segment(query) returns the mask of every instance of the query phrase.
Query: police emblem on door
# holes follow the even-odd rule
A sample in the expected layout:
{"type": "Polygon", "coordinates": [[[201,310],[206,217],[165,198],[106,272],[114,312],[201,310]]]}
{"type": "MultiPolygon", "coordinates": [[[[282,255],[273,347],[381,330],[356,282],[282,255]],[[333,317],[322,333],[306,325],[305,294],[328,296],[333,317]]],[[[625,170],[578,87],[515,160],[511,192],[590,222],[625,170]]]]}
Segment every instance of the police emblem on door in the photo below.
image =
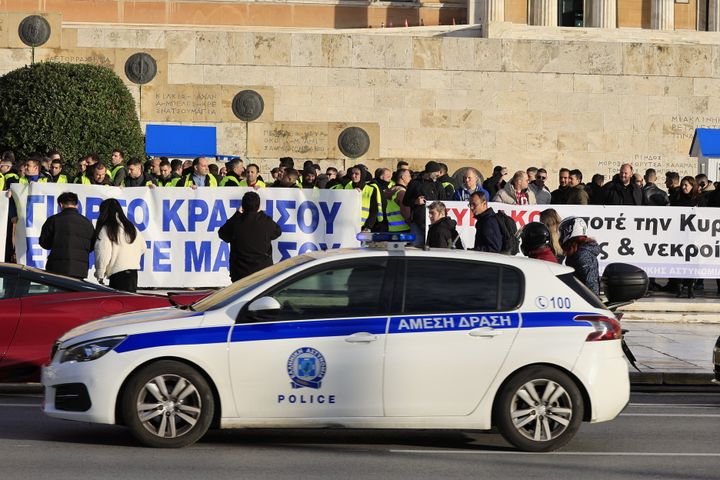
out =
{"type": "Polygon", "coordinates": [[[290,356],[287,363],[287,372],[291,380],[291,386],[296,389],[304,387],[318,389],[321,387],[321,382],[326,373],[326,362],[324,357],[320,352],[313,348],[309,347],[304,347],[294,351],[290,356]]]}

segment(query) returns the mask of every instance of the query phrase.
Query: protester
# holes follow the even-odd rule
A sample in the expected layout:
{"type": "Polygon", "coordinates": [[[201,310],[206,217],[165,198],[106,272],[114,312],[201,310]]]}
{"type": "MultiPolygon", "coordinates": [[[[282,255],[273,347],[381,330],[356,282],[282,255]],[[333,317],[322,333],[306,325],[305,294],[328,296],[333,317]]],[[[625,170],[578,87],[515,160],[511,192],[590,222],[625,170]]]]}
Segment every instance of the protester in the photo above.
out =
{"type": "Polygon", "coordinates": [[[567,198],[567,203],[574,205],[589,205],[589,195],[586,190],[585,186],[582,182],[582,173],[579,169],[574,169],[569,172],[569,192],[567,198]]]}
{"type": "Polygon", "coordinates": [[[216,177],[209,172],[208,161],[205,157],[197,157],[192,162],[192,171],[186,174],[175,184],[180,187],[187,187],[189,186],[194,189],[201,187],[218,187],[218,181],[216,177]]]}
{"type": "Polygon", "coordinates": [[[245,173],[245,179],[240,181],[240,186],[246,187],[250,187],[256,189],[265,188],[266,186],[265,182],[259,177],[259,167],[256,163],[252,163],[247,166],[245,173]]]}
{"type": "Polygon", "coordinates": [[[227,162],[226,163],[226,175],[220,183],[220,186],[227,187],[240,186],[243,181],[243,176],[245,169],[243,161],[239,158],[234,158],[227,162]]]}
{"type": "Polygon", "coordinates": [[[493,170],[492,176],[487,179],[483,182],[482,186],[489,194],[488,199],[492,198],[496,195],[498,191],[505,187],[506,183],[503,177],[507,176],[507,168],[500,166],[495,166],[493,170]]]}
{"type": "Polygon", "coordinates": [[[163,159],[160,163],[159,170],[160,168],[160,176],[156,179],[158,186],[165,187],[171,187],[175,186],[178,181],[180,177],[175,174],[172,169],[172,166],[168,159],[163,159]]]}
{"type": "Polygon", "coordinates": [[[155,180],[150,175],[143,171],[142,163],[137,159],[132,159],[127,163],[126,170],[126,174],[120,185],[124,187],[155,187],[155,180]]]}
{"type": "Polygon", "coordinates": [[[270,186],[276,188],[299,188],[298,181],[300,176],[298,171],[292,168],[282,170],[281,178],[277,180],[270,186]]]}
{"type": "Polygon", "coordinates": [[[600,247],[595,240],[587,236],[588,231],[586,222],[582,218],[576,217],[568,217],[561,222],[559,228],[560,241],[565,257],[565,265],[569,266],[575,269],[574,275],[592,291],[598,296],[600,288],[598,255],[601,253],[600,247]]]}
{"type": "Polygon", "coordinates": [[[68,183],[68,179],[67,175],[63,173],[63,163],[61,159],[52,159],[50,164],[49,173],[49,182],[54,183],[68,183]]]}
{"type": "Polygon", "coordinates": [[[559,226],[562,220],[560,216],[555,209],[549,208],[550,209],[543,210],[540,215],[539,220],[542,223],[547,227],[550,235],[550,247],[560,264],[564,261],[564,255],[559,239],[559,226]]]}
{"type": "Polygon", "coordinates": [[[526,172],[521,170],[516,172],[509,183],[508,183],[493,197],[493,201],[513,205],[521,205],[536,204],[536,200],[533,192],[528,189],[528,177],[526,172]]]}
{"type": "Polygon", "coordinates": [[[475,241],[473,249],[478,251],[500,253],[503,247],[502,236],[499,223],[494,210],[487,205],[487,198],[483,192],[475,192],[470,196],[469,206],[473,214],[476,221],[475,226],[476,230],[475,241]]]}
{"type": "Polygon", "coordinates": [[[523,227],[520,236],[522,253],[529,258],[544,260],[553,263],[558,263],[558,260],[553,251],[550,247],[551,239],[550,233],[547,227],[541,222],[530,222],[523,227]]]}
{"type": "Polygon", "coordinates": [[[95,277],[101,283],[108,277],[110,287],[119,290],[136,293],[138,282],[138,271],[141,259],[146,250],[146,243],[141,233],[125,215],[119,202],[113,198],[107,198],[100,204],[98,220],[94,231],[95,277]]]}
{"type": "Polygon", "coordinates": [[[230,254],[229,265],[230,277],[233,282],[273,264],[271,241],[277,239],[281,234],[281,229],[279,225],[263,212],[259,211],[260,199],[259,195],[253,190],[245,193],[242,199],[241,207],[218,231],[219,238],[230,244],[230,254]]]}
{"type": "Polygon", "coordinates": [[[388,224],[388,232],[409,232],[410,228],[409,224],[412,214],[411,208],[403,203],[403,199],[406,193],[407,186],[411,180],[411,171],[406,169],[397,173],[396,182],[393,186],[388,188],[383,194],[385,198],[386,206],[386,216],[388,224]]]}
{"type": "Polygon", "coordinates": [[[439,182],[445,190],[445,199],[450,199],[452,198],[457,187],[455,181],[452,177],[448,175],[448,166],[444,163],[437,163],[440,167],[440,175],[437,180],[438,184],[439,182]]]}
{"type": "Polygon", "coordinates": [[[536,203],[539,205],[551,204],[552,200],[552,195],[545,183],[548,176],[546,169],[540,167],[535,173],[533,181],[529,180],[528,190],[533,193],[536,199],[536,203]]]}
{"type": "Polygon", "coordinates": [[[113,186],[121,186],[126,174],[124,159],[124,153],[120,150],[116,149],[111,152],[111,168],[108,173],[113,186]]]}
{"type": "Polygon", "coordinates": [[[570,170],[567,168],[561,168],[559,171],[558,181],[559,179],[559,187],[555,190],[551,192],[551,204],[567,204],[567,198],[570,192],[569,177],[570,170]]]}
{"type": "Polygon", "coordinates": [[[458,201],[468,201],[471,194],[477,191],[484,191],[486,198],[490,198],[489,192],[486,191],[479,182],[477,174],[473,168],[467,168],[463,176],[463,185],[455,190],[452,199],[458,201]]]}
{"type": "Polygon", "coordinates": [[[643,197],[643,204],[650,206],[665,206],[669,204],[669,198],[667,193],[663,191],[656,185],[657,176],[656,169],[650,168],[646,170],[644,177],[645,183],[641,189],[643,197]]]}
{"type": "Polygon", "coordinates": [[[429,227],[426,244],[432,248],[462,248],[459,235],[456,229],[457,223],[456,221],[446,216],[446,205],[442,202],[433,202],[428,208],[428,213],[431,224],[429,227]]]}
{"type": "Polygon", "coordinates": [[[94,231],[92,222],[78,212],[78,196],[72,192],[64,192],[58,196],[57,202],[62,211],[47,218],[42,227],[39,242],[41,247],[50,251],[45,268],[47,271],[82,279],[87,277],[90,253],[93,249],[93,241],[94,231]]]}
{"type": "Polygon", "coordinates": [[[415,234],[416,238],[414,245],[420,247],[424,245],[426,216],[425,207],[426,203],[439,200],[445,200],[445,190],[442,185],[437,182],[441,171],[441,166],[436,162],[430,161],[425,164],[425,169],[417,179],[413,179],[407,187],[407,191],[403,199],[403,203],[412,208],[411,232],[415,234]]]}
{"type": "Polygon", "coordinates": [[[680,194],[680,177],[678,172],[670,171],[666,173],[666,177],[665,184],[668,191],[669,203],[672,204],[676,201],[676,197],[680,194]]]}
{"type": "Polygon", "coordinates": [[[590,204],[595,205],[603,205],[604,201],[604,194],[602,188],[603,187],[605,178],[604,175],[598,174],[594,174],[590,183],[586,185],[586,191],[588,192],[589,200],[590,204]]]}
{"type": "Polygon", "coordinates": [[[642,205],[643,198],[641,189],[632,181],[633,175],[633,169],[631,165],[626,163],[622,165],[616,178],[604,186],[605,200],[605,205],[642,205]]]}

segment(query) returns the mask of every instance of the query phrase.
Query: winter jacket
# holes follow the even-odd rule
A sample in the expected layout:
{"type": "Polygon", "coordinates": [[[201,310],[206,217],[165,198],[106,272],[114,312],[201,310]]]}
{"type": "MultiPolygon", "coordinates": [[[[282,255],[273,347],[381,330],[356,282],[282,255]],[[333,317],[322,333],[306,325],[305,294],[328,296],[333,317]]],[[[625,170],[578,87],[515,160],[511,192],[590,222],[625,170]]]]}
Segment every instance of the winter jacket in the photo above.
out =
{"type": "Polygon", "coordinates": [[[281,234],[281,229],[279,225],[263,212],[245,213],[236,212],[219,230],[218,234],[221,239],[230,244],[230,256],[229,265],[230,275],[233,282],[269,266],[273,265],[271,241],[277,239],[281,234]]]}
{"type": "Polygon", "coordinates": [[[533,192],[535,196],[537,204],[544,205],[551,204],[552,198],[551,192],[549,190],[546,186],[540,187],[535,184],[531,182],[528,187],[528,190],[533,192]]]}
{"type": "Polygon", "coordinates": [[[150,184],[156,184],[156,181],[147,174],[143,172],[139,177],[135,178],[131,177],[130,175],[126,175],[121,184],[122,186],[127,187],[144,187],[150,184]]]}
{"type": "Polygon", "coordinates": [[[50,250],[46,266],[47,271],[82,279],[87,277],[89,265],[89,255],[93,248],[94,229],[91,221],[79,213],[76,208],[65,208],[59,213],[48,218],[42,226],[39,243],[42,248],[50,250]]]}
{"type": "Polygon", "coordinates": [[[489,192],[491,198],[495,196],[499,190],[505,187],[506,181],[502,179],[501,175],[497,174],[492,176],[484,181],[482,185],[485,190],[489,192]]]}
{"type": "Polygon", "coordinates": [[[553,263],[559,263],[557,258],[554,254],[551,248],[545,246],[528,252],[528,257],[534,259],[542,260],[547,261],[553,263]]]}
{"type": "Polygon", "coordinates": [[[425,205],[416,205],[415,202],[419,197],[424,196],[426,200],[426,205],[430,205],[433,201],[440,200],[446,200],[445,190],[440,183],[431,180],[424,175],[411,181],[408,186],[405,194],[403,198],[403,203],[412,209],[412,217],[411,222],[424,229],[425,225],[426,213],[425,205]]]}
{"type": "Polygon", "coordinates": [[[453,195],[452,199],[456,201],[469,201],[471,194],[477,192],[484,192],[486,201],[491,201],[490,193],[479,184],[477,184],[475,190],[469,190],[463,186],[456,189],[453,195]]]}
{"type": "Polygon", "coordinates": [[[561,187],[551,192],[551,204],[567,204],[567,199],[570,193],[570,186],[566,187],[561,187]]]}
{"type": "Polygon", "coordinates": [[[454,244],[456,248],[461,248],[458,244],[459,235],[456,229],[457,222],[449,217],[445,217],[435,223],[429,226],[427,240],[426,244],[432,248],[452,248],[454,244]]]}
{"type": "MultiPolygon", "coordinates": [[[[516,191],[514,187],[511,183],[507,183],[502,189],[498,191],[496,195],[493,197],[492,201],[497,202],[513,205],[517,204],[516,191]]],[[[528,197],[528,204],[535,205],[536,201],[534,193],[529,189],[525,192],[528,197]]]]}
{"type": "Polygon", "coordinates": [[[589,201],[591,205],[603,205],[604,201],[603,191],[602,187],[594,183],[590,183],[585,185],[585,189],[589,196],[589,201]]]}
{"type": "Polygon", "coordinates": [[[581,183],[576,186],[570,188],[570,192],[567,199],[567,204],[576,205],[589,205],[589,196],[585,188],[585,185],[581,183]]]}
{"type": "Polygon", "coordinates": [[[95,243],[95,276],[98,280],[109,277],[114,274],[128,270],[138,270],[140,267],[140,261],[142,256],[146,250],[146,242],[139,230],[136,228],[136,236],[133,242],[129,243],[121,224],[118,233],[118,239],[117,243],[113,243],[108,236],[106,225],[102,228],[95,243]]]}
{"type": "Polygon", "coordinates": [[[574,275],[590,289],[596,294],[599,294],[600,283],[599,276],[598,256],[601,252],[600,246],[594,242],[579,245],[577,251],[572,255],[566,257],[564,264],[575,269],[574,275]]]}
{"type": "Polygon", "coordinates": [[[489,208],[482,213],[474,216],[476,221],[475,226],[476,230],[475,241],[473,249],[479,251],[499,253],[502,249],[502,235],[496,215],[492,208],[489,208]]]}
{"type": "Polygon", "coordinates": [[[665,206],[669,204],[669,198],[667,193],[659,188],[656,184],[652,183],[646,183],[642,188],[643,201],[643,205],[654,206],[665,206]]]}
{"type": "Polygon", "coordinates": [[[628,186],[624,186],[621,182],[613,180],[604,186],[605,199],[604,203],[607,205],[643,205],[643,198],[641,189],[635,184],[631,182],[628,186]],[[630,197],[630,201],[626,201],[626,196],[630,197]]]}

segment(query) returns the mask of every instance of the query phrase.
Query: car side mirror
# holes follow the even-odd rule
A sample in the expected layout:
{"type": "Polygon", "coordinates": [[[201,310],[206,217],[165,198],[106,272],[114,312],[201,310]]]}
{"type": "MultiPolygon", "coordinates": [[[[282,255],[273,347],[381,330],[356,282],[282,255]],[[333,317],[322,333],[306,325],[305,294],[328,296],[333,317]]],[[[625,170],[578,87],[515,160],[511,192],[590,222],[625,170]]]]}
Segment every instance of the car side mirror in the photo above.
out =
{"type": "Polygon", "coordinates": [[[281,306],[279,302],[274,298],[269,296],[265,296],[255,300],[248,306],[247,311],[250,312],[260,312],[265,311],[280,310],[281,306]]]}

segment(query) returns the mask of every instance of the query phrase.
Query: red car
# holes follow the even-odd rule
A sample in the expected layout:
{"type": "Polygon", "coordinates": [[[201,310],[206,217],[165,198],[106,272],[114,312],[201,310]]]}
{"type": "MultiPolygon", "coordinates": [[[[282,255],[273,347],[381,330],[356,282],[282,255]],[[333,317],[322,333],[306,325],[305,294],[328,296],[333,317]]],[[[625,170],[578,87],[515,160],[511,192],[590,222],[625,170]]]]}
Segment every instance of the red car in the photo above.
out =
{"type": "Polygon", "coordinates": [[[0,382],[24,382],[39,381],[40,366],[48,362],[53,342],[65,332],[78,325],[113,314],[155,308],[189,304],[205,296],[208,292],[194,292],[164,296],[132,294],[115,290],[110,288],[16,264],[0,263],[0,382]]]}

